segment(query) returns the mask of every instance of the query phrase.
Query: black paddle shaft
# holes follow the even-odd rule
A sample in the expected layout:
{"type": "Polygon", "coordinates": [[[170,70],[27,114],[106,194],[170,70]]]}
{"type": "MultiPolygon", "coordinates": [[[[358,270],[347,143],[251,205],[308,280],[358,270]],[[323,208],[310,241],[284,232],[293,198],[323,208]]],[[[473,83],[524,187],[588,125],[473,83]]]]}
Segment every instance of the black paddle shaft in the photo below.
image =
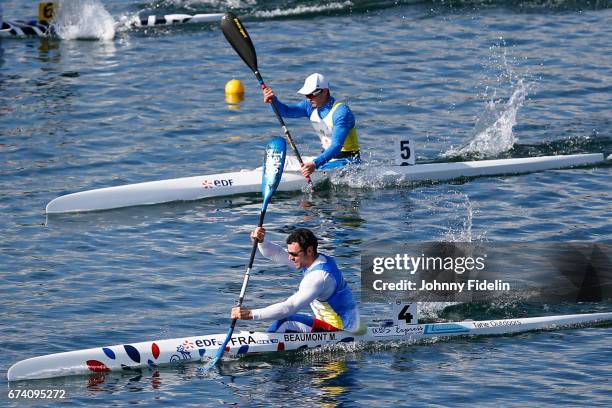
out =
{"type": "MultiPolygon", "coordinates": [[[[221,28],[225,37],[236,52],[253,72],[257,79],[263,90],[267,87],[258,69],[257,57],[255,49],[251,39],[248,33],[240,20],[235,14],[228,12],[222,17],[221,24],[221,28]]],[[[295,154],[300,164],[303,165],[303,161],[288,129],[274,102],[272,104],[274,112],[283,130],[284,134],[295,154]]],[[[312,187],[312,181],[310,176],[305,176],[308,182],[312,187]]]]}
{"type": "MultiPolygon", "coordinates": [[[[256,238],[253,243],[248,265],[245,275],[242,289],[238,300],[236,304],[237,307],[241,307],[245,296],[246,290],[250,276],[250,271],[253,265],[259,241],[256,238]]],[[[259,222],[257,227],[262,227],[266,211],[266,209],[263,209],[260,214],[259,222]]],[[[230,330],[233,332],[238,319],[232,319],[231,324],[230,330]]]]}

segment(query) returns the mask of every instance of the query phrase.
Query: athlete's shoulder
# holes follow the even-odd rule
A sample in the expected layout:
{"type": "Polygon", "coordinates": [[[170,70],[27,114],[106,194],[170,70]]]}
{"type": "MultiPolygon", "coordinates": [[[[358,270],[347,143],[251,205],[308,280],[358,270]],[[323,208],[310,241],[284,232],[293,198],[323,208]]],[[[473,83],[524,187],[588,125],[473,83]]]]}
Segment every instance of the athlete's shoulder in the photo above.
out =
{"type": "Polygon", "coordinates": [[[337,265],[335,260],[332,256],[325,254],[319,253],[320,257],[322,258],[321,260],[321,264],[323,268],[329,271],[331,269],[337,269],[337,265]]]}
{"type": "Polygon", "coordinates": [[[330,266],[330,261],[333,262],[333,258],[320,252],[319,251],[318,256],[308,269],[309,271],[322,270],[326,270],[328,266],[329,264],[330,266]]]}
{"type": "Polygon", "coordinates": [[[340,102],[336,102],[335,106],[334,117],[335,120],[341,119],[354,118],[354,115],[348,104],[342,101],[338,101],[340,102]]]}

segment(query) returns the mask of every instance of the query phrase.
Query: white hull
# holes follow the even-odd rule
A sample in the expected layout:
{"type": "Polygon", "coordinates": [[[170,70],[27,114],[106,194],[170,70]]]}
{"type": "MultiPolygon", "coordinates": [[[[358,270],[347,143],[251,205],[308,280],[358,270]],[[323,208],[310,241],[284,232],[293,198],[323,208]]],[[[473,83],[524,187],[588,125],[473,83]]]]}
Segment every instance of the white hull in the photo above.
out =
{"type": "MultiPolygon", "coordinates": [[[[47,214],[58,213],[93,211],[134,206],[156,204],[177,201],[189,201],[215,197],[249,193],[258,193],[261,189],[261,170],[248,170],[243,171],[156,181],[91,190],[62,196],[55,199],[48,203],[46,210],[47,214]]],[[[305,178],[299,173],[285,171],[282,176],[278,191],[295,191],[306,187],[305,178]]],[[[327,177],[327,173],[321,173],[312,179],[314,183],[321,181],[327,177]]]]}
{"type": "Polygon", "coordinates": [[[138,27],[145,26],[171,25],[180,24],[190,24],[214,22],[219,22],[224,14],[220,13],[214,13],[212,14],[198,14],[194,15],[178,14],[159,16],[152,15],[147,17],[139,17],[129,23],[130,25],[138,27]]]}
{"type": "MultiPolygon", "coordinates": [[[[331,346],[341,343],[360,343],[392,341],[418,342],[430,338],[446,338],[467,336],[500,335],[537,330],[557,328],[612,320],[612,313],[595,313],[591,314],[563,315],[542,317],[442,323],[398,325],[378,327],[369,327],[364,335],[357,335],[346,332],[304,333],[270,333],[242,331],[233,335],[227,349],[229,356],[286,351],[331,346]]],[[[54,354],[27,359],[17,363],[9,368],[7,375],[9,381],[36,379],[149,367],[153,368],[164,365],[194,361],[214,356],[227,334],[220,334],[163,340],[88,349],[54,354]]]]}
{"type": "Polygon", "coordinates": [[[518,174],[522,174],[554,169],[568,168],[601,162],[605,159],[603,153],[581,154],[503,159],[460,162],[420,164],[409,166],[393,166],[389,168],[385,167],[384,175],[401,175],[412,181],[443,181],[463,177],[471,177],[518,174]]]}
{"type": "MultiPolygon", "coordinates": [[[[79,192],[59,197],[48,203],[46,210],[47,214],[94,211],[133,206],[157,204],[175,201],[186,201],[206,198],[259,192],[261,184],[261,170],[256,170],[225,173],[148,182],[79,192]]],[[[400,177],[409,181],[443,181],[463,177],[471,177],[526,173],[552,169],[566,168],[598,163],[605,159],[602,153],[584,154],[476,161],[422,164],[407,166],[380,166],[380,174],[384,177],[400,177]]],[[[307,187],[305,180],[299,172],[285,170],[278,191],[296,191],[307,187]]],[[[329,176],[328,172],[317,172],[313,173],[313,181],[318,184],[329,176]]]]}

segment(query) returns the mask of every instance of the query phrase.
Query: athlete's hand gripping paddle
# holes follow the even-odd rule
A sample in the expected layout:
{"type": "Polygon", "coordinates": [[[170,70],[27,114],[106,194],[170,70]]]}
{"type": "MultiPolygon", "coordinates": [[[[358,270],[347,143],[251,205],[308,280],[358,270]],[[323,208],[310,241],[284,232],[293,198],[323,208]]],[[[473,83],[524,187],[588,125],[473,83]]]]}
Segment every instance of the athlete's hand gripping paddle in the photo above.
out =
{"type": "MultiPolygon", "coordinates": [[[[276,190],[280,182],[284,166],[286,154],[286,140],[280,137],[275,137],[266,145],[262,177],[262,193],[263,201],[258,226],[262,227],[268,204],[273,194],[276,190]]],[[[245,273],[241,290],[236,306],[240,307],[243,302],[251,271],[254,261],[257,249],[258,241],[254,240],[248,265],[245,273]]],[[[204,366],[203,370],[207,371],[221,359],[225,351],[225,349],[232,336],[237,320],[232,318],[231,324],[226,337],[224,341],[221,345],[215,357],[208,363],[204,366]]]]}
{"type": "MultiPolygon", "coordinates": [[[[239,18],[235,14],[228,12],[221,18],[221,28],[227,40],[246,64],[252,70],[263,89],[267,87],[258,69],[256,51],[249,35],[239,18]]],[[[301,166],[304,164],[300,154],[274,102],[271,103],[276,116],[283,130],[285,136],[292,148],[301,166]]],[[[313,189],[312,181],[309,175],[305,177],[308,182],[312,191],[313,189]]]]}

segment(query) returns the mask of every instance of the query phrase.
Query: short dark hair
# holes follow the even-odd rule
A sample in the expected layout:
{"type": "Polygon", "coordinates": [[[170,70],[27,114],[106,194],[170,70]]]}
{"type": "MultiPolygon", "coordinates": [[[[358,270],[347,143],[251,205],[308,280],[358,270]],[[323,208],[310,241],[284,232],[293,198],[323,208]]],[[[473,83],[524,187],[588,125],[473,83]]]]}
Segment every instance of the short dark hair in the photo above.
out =
{"type": "Polygon", "coordinates": [[[288,236],[286,242],[287,244],[296,243],[300,245],[301,249],[305,251],[309,247],[313,247],[315,255],[317,252],[318,240],[311,230],[304,228],[297,229],[288,236]]]}

